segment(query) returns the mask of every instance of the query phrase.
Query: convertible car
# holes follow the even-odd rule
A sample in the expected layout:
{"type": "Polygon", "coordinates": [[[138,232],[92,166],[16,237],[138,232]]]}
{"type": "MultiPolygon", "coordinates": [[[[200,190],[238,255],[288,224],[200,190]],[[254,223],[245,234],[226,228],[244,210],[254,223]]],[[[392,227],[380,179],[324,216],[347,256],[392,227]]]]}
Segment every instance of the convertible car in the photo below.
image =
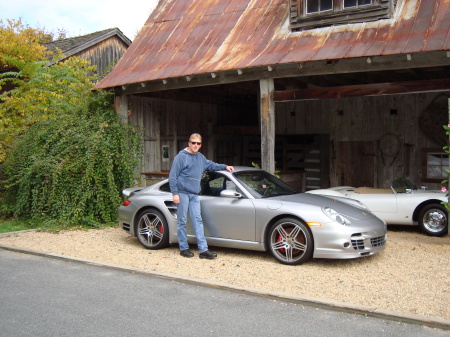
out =
{"type": "MultiPolygon", "coordinates": [[[[235,167],[234,174],[227,171],[207,172],[202,177],[200,199],[206,237],[209,245],[270,252],[280,263],[292,265],[304,263],[311,258],[348,259],[372,255],[384,251],[386,243],[386,224],[357,201],[345,198],[330,198],[311,194],[299,193],[274,176],[260,169],[245,167],[235,167]]],[[[122,192],[128,197],[119,208],[119,221],[122,228],[137,238],[144,247],[150,249],[158,249],[177,243],[176,205],[173,203],[168,181],[165,180],[148,187],[139,187],[126,189],[122,192]]],[[[188,241],[193,244],[196,242],[191,225],[188,223],[188,241]]]]}
{"type": "Polygon", "coordinates": [[[368,209],[388,224],[413,225],[418,225],[423,232],[430,236],[442,236],[448,232],[448,213],[445,207],[440,203],[448,201],[446,193],[439,190],[426,190],[418,189],[409,181],[405,178],[401,178],[393,181],[390,188],[384,189],[361,187],[357,188],[353,187],[345,186],[309,191],[307,193],[317,194],[327,196],[334,198],[338,196],[350,198],[360,201],[367,206],[368,209]]]}

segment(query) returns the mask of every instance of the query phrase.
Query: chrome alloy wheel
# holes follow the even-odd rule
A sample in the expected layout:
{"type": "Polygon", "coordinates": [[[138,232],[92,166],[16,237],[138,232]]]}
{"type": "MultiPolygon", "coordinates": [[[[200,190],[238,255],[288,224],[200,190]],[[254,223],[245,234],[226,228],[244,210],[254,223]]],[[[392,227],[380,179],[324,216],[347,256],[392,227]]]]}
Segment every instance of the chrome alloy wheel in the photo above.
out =
{"type": "Polygon", "coordinates": [[[162,214],[158,211],[154,210],[146,210],[139,214],[137,226],[137,231],[136,231],[138,239],[143,246],[149,249],[157,249],[165,247],[168,245],[168,228],[165,219],[162,214]]]}
{"type": "Polygon", "coordinates": [[[269,243],[271,252],[277,260],[284,264],[291,264],[291,265],[303,263],[310,259],[312,255],[313,246],[312,237],[306,225],[295,219],[291,219],[282,219],[273,225],[269,233],[269,243]]]}
{"type": "Polygon", "coordinates": [[[431,235],[435,234],[439,235],[446,230],[448,221],[447,220],[447,214],[443,208],[444,207],[433,207],[425,210],[421,216],[421,220],[423,228],[427,233],[431,235]]]}

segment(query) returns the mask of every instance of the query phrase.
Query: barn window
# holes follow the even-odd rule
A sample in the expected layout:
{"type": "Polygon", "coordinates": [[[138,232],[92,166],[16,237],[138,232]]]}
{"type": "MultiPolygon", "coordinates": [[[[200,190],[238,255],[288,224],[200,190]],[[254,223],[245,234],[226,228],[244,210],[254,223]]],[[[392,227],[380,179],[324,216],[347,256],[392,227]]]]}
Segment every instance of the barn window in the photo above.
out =
{"type": "Polygon", "coordinates": [[[448,173],[444,170],[449,169],[449,158],[448,154],[436,149],[437,150],[425,150],[424,152],[423,161],[424,165],[423,172],[423,180],[427,182],[440,182],[443,180],[448,178],[448,173]]]}
{"type": "Polygon", "coordinates": [[[333,5],[332,0],[307,0],[306,3],[306,12],[308,13],[312,13],[321,12],[333,9],[333,5]]]}
{"type": "Polygon", "coordinates": [[[364,22],[390,18],[394,7],[397,0],[289,0],[291,30],[296,31],[320,27],[351,23],[364,22]]]}

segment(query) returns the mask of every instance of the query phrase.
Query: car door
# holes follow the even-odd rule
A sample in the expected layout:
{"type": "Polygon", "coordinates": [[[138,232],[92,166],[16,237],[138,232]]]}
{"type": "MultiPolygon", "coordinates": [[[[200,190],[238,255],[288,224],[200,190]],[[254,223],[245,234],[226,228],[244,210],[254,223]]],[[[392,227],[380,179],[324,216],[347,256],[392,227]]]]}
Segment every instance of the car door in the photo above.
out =
{"type": "Polygon", "coordinates": [[[225,189],[231,189],[236,186],[222,174],[215,171],[202,180],[202,191],[199,196],[201,205],[201,210],[205,232],[205,236],[209,238],[226,239],[248,241],[255,241],[255,208],[251,200],[245,197],[240,199],[236,198],[221,197],[220,192],[225,189]]]}

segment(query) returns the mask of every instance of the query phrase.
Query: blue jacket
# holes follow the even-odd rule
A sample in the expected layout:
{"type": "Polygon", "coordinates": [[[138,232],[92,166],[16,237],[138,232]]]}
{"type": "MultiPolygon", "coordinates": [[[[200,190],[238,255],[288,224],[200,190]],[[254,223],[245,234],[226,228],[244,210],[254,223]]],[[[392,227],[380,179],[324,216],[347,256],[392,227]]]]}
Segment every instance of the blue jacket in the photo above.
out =
{"type": "Polygon", "coordinates": [[[204,155],[199,152],[192,154],[185,150],[181,150],[174,159],[169,176],[169,181],[171,192],[174,195],[181,193],[187,193],[198,194],[200,191],[200,184],[202,175],[204,171],[216,171],[225,169],[227,165],[223,164],[219,164],[207,159],[204,155]]]}

